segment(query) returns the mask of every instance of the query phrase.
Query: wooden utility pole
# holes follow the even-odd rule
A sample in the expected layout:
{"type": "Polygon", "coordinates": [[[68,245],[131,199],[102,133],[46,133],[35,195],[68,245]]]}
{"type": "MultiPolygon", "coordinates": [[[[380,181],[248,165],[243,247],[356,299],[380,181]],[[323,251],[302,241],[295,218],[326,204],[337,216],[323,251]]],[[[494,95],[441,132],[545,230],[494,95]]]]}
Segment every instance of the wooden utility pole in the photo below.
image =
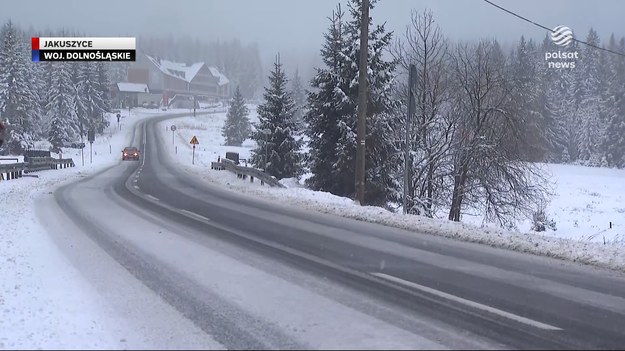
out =
{"type": "Polygon", "coordinates": [[[367,79],[368,57],[369,10],[369,0],[362,0],[362,11],[360,41],[359,83],[358,100],[357,146],[356,164],[355,175],[355,186],[357,195],[357,199],[361,205],[364,205],[365,195],[365,151],[367,103],[367,79]]]}

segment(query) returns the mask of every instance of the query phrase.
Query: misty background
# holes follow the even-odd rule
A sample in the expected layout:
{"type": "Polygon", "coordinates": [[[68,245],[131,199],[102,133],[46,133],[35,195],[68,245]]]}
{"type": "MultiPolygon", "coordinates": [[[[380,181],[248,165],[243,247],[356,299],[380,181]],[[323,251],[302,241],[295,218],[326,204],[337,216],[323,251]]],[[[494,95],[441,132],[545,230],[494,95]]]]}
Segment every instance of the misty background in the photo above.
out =
{"type": "MultiPolygon", "coordinates": [[[[338,3],[346,4],[346,0],[276,0],[264,1],[242,0],[214,1],[197,0],[165,1],[143,0],[111,0],[103,2],[75,0],[31,1],[12,1],[3,3],[0,19],[5,22],[9,19],[23,28],[35,31],[56,31],[63,28],[93,36],[135,36],[140,46],[142,36],[189,38],[205,42],[240,40],[244,46],[257,43],[265,73],[269,71],[277,51],[290,74],[297,68],[306,82],[313,76],[314,67],[320,65],[319,50],[323,41],[323,34],[329,23],[327,18],[338,3]]],[[[431,9],[444,34],[451,40],[470,40],[482,38],[495,38],[503,44],[516,41],[522,36],[540,41],[545,37],[545,31],[499,10],[481,0],[380,0],[371,14],[377,24],[386,21],[387,30],[402,34],[410,20],[410,10],[431,9]]],[[[495,3],[550,28],[564,24],[572,29],[583,40],[591,27],[597,31],[604,43],[611,33],[624,33],[625,2],[617,0],[589,1],[585,0],[529,0],[525,1],[497,0],[495,3]]]]}
{"type": "MultiPolygon", "coordinates": [[[[463,214],[472,213],[507,227],[526,217],[538,223],[547,223],[544,210],[551,197],[548,176],[541,168],[544,163],[625,168],[625,29],[622,24],[625,3],[577,1],[528,2],[494,1],[548,28],[539,28],[480,0],[423,2],[379,0],[371,12],[373,22],[369,37],[367,104],[365,204],[431,217],[447,215],[449,220],[460,221],[463,214]],[[546,34],[557,25],[569,26],[588,47],[575,42],[565,48],[557,46],[546,34]],[[553,62],[545,58],[555,51],[580,52],[575,62],[553,62]],[[419,99],[408,114],[408,96],[417,95],[419,99]],[[413,64],[416,73],[411,84],[407,82],[407,70],[413,64]]],[[[55,151],[76,138],[83,140],[88,129],[102,134],[108,126],[103,114],[111,111],[111,90],[127,79],[127,64],[99,62],[32,64],[30,57],[30,36],[136,36],[138,53],[183,63],[203,62],[225,74],[240,98],[213,97],[229,101],[228,126],[223,133],[239,141],[251,139],[257,147],[251,151],[251,165],[279,179],[304,177],[307,188],[353,199],[356,195],[355,174],[360,36],[361,0],[325,1],[241,1],[160,3],[135,1],[127,3],[67,1],[10,5],[1,34],[0,77],[0,111],[10,127],[8,151],[15,154],[32,147],[37,140],[47,140],[55,151]],[[245,100],[256,107],[258,121],[252,125],[245,111],[245,100]]]]}

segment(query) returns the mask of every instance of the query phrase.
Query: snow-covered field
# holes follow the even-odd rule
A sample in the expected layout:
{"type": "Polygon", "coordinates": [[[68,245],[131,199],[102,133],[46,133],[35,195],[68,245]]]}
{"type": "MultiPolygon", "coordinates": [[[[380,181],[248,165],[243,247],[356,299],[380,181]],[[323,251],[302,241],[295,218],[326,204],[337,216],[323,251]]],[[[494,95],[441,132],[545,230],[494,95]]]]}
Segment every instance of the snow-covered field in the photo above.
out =
{"type": "MultiPolygon", "coordinates": [[[[544,166],[551,175],[551,181],[554,186],[555,194],[546,208],[547,217],[555,221],[557,230],[548,230],[547,235],[562,238],[625,246],[625,170],[568,165],[549,164],[544,166]]],[[[529,218],[516,224],[520,232],[531,232],[532,222],[529,218]]],[[[463,220],[469,223],[480,225],[483,218],[472,216],[464,216],[463,220]]]]}
{"type": "MultiPolygon", "coordinates": [[[[417,216],[407,216],[375,207],[362,207],[355,204],[352,200],[327,193],[312,191],[303,187],[303,180],[287,179],[282,181],[287,189],[276,189],[240,180],[228,172],[210,170],[210,162],[217,160],[218,156],[224,157],[226,151],[238,152],[241,158],[248,159],[254,142],[248,139],[241,147],[224,146],[221,128],[225,120],[225,113],[215,113],[210,115],[182,118],[162,122],[162,130],[173,123],[178,127],[174,135],[175,143],[170,150],[189,172],[210,182],[217,183],[242,192],[275,200],[282,204],[373,222],[381,223],[414,231],[455,238],[515,250],[625,270],[625,170],[618,170],[565,165],[547,165],[555,191],[555,196],[546,208],[547,216],[555,221],[557,230],[540,233],[531,232],[531,219],[520,220],[517,225],[518,230],[505,230],[488,224],[484,225],[481,217],[464,216],[462,223],[453,223],[443,219],[430,219],[417,216]],[[193,136],[197,137],[200,143],[197,147],[193,166],[190,141],[193,136]]],[[[254,106],[250,106],[250,119],[256,122],[257,116],[254,106]]],[[[172,131],[163,134],[167,140],[172,140],[172,131]]]]}
{"type": "MultiPolygon", "coordinates": [[[[64,149],[63,158],[72,157],[77,167],[37,172],[38,178],[32,177],[0,182],[0,313],[0,349],[43,348],[50,349],[65,348],[124,348],[125,340],[113,337],[112,331],[117,330],[119,323],[110,317],[98,297],[98,292],[91,287],[58,249],[39,222],[34,211],[33,200],[43,191],[51,191],[54,187],[94,173],[119,161],[122,148],[130,141],[129,131],[136,122],[162,112],[136,109],[132,111],[130,116],[122,119],[121,132],[117,128],[117,122],[115,116],[109,116],[113,129],[104,136],[97,136],[93,148],[93,162],[89,157],[89,145],[85,150],[85,161],[83,166],[79,149],[64,149]]],[[[42,142],[38,147],[48,148],[47,142],[42,142]]]]}

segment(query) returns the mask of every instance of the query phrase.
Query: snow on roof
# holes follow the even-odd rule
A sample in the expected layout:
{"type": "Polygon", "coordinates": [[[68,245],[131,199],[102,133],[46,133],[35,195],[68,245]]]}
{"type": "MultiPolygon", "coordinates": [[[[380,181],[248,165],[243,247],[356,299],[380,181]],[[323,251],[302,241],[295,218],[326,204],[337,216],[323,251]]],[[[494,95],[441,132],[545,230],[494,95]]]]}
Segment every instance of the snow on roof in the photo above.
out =
{"type": "Polygon", "coordinates": [[[229,81],[227,77],[220,72],[219,71],[217,68],[213,67],[208,67],[212,75],[218,78],[219,80],[218,85],[221,86],[229,83],[229,81]]]}
{"type": "MultiPolygon", "coordinates": [[[[146,55],[147,58],[158,68],[164,73],[170,76],[181,79],[190,83],[200,70],[205,64],[204,62],[195,63],[188,65],[183,63],[179,63],[153,57],[146,55]]],[[[207,66],[212,76],[218,79],[218,85],[222,86],[229,83],[229,79],[216,68],[207,66]]]]}
{"type": "Polygon", "coordinates": [[[120,83],[117,83],[118,90],[121,92],[129,92],[148,93],[149,91],[148,87],[146,84],[134,83],[122,82],[118,82],[120,83]]]}
{"type": "Polygon", "coordinates": [[[183,63],[179,63],[157,58],[154,58],[148,55],[146,55],[149,60],[158,68],[164,73],[170,76],[189,82],[194,78],[199,71],[204,65],[203,61],[199,63],[195,63],[188,65],[183,63]]]}

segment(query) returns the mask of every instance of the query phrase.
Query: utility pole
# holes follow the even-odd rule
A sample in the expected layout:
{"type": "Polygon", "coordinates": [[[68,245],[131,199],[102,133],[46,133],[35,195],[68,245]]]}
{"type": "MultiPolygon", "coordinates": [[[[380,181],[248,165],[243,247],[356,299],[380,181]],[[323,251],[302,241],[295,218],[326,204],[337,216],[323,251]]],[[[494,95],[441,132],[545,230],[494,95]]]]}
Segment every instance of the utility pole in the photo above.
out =
{"type": "Polygon", "coordinates": [[[414,90],[416,74],[416,68],[414,64],[410,64],[409,69],[408,96],[408,109],[406,118],[405,133],[405,161],[403,198],[403,213],[408,214],[408,197],[409,191],[411,163],[410,153],[411,145],[410,132],[412,128],[412,121],[415,109],[414,90]]]}
{"type": "Polygon", "coordinates": [[[367,79],[368,57],[369,7],[369,0],[362,0],[362,15],[361,22],[360,45],[359,79],[358,106],[357,141],[356,169],[355,170],[355,186],[357,194],[357,199],[362,206],[364,204],[365,196],[365,149],[367,102],[367,79]]]}

